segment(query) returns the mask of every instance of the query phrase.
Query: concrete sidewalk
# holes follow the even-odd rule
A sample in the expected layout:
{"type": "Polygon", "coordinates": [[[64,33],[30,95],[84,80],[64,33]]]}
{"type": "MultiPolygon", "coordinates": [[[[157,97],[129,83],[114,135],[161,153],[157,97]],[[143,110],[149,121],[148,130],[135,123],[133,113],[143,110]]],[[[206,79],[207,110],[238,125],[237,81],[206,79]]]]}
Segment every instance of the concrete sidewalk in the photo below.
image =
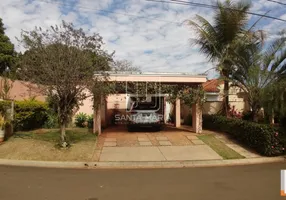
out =
{"type": "Polygon", "coordinates": [[[100,156],[99,161],[103,162],[126,161],[180,161],[185,160],[183,161],[204,160],[222,160],[222,157],[217,154],[216,152],[206,145],[200,145],[194,146],[174,146],[140,147],[103,147],[100,156]]]}

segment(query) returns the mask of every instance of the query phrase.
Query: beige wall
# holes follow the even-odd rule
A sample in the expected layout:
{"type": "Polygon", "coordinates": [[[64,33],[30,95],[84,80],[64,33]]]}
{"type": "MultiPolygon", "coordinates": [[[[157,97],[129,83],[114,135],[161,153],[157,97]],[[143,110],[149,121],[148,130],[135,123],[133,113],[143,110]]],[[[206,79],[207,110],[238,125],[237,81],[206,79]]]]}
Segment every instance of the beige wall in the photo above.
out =
{"type": "Polygon", "coordinates": [[[80,106],[78,111],[75,113],[77,114],[81,112],[90,115],[94,113],[93,110],[93,102],[91,94],[88,90],[83,91],[87,94],[86,95],[90,96],[89,97],[81,102],[81,106],[80,106]]]}
{"type": "MultiPolygon", "coordinates": [[[[93,115],[94,113],[93,104],[93,100],[91,94],[88,90],[85,90],[86,95],[89,96],[89,97],[81,102],[81,105],[76,113],[77,114],[81,112],[86,114],[89,115],[93,115]]],[[[106,102],[103,98],[101,104],[101,119],[102,127],[105,127],[107,123],[106,112],[106,102]]]]}
{"type": "MultiPolygon", "coordinates": [[[[23,100],[31,98],[34,98],[40,101],[45,101],[47,96],[43,95],[43,88],[41,88],[38,86],[34,84],[28,83],[30,82],[25,82],[17,80],[13,81],[9,80],[9,84],[11,88],[8,94],[8,98],[10,99],[19,100],[23,100]]],[[[2,91],[4,86],[4,81],[3,77],[0,77],[0,91],[2,91]]]]}
{"type": "MultiPolygon", "coordinates": [[[[243,92],[240,88],[236,87],[230,87],[229,92],[229,101],[232,102],[242,102],[244,101],[244,97],[243,92]]],[[[222,85],[219,85],[218,89],[220,90],[220,96],[219,101],[222,101],[223,100],[223,96],[224,84],[220,84],[222,85]]]]}
{"type": "MultiPolygon", "coordinates": [[[[216,102],[205,102],[203,106],[203,114],[215,114],[219,112],[221,110],[222,106],[222,102],[220,101],[216,102]]],[[[244,110],[248,110],[247,106],[245,102],[230,102],[231,107],[232,106],[235,106],[235,109],[239,112],[243,112],[244,110]]]]}
{"type": "Polygon", "coordinates": [[[106,112],[107,125],[111,125],[114,117],[115,108],[116,109],[118,110],[116,111],[122,114],[125,114],[126,112],[126,95],[124,94],[113,94],[108,96],[106,102],[107,103],[106,108],[107,109],[106,112]]]}

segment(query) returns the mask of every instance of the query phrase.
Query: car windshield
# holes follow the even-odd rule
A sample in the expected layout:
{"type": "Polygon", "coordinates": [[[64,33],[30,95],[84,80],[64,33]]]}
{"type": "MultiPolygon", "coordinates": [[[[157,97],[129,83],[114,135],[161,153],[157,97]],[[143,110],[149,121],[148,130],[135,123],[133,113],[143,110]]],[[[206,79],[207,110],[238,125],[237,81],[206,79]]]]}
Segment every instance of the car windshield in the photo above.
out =
{"type": "Polygon", "coordinates": [[[155,105],[151,103],[143,103],[139,102],[141,103],[134,104],[133,110],[156,110],[156,105],[155,105]]]}
{"type": "Polygon", "coordinates": [[[132,103],[134,104],[131,106],[131,110],[158,110],[160,107],[159,98],[153,98],[151,102],[140,102],[136,101],[132,103]]]}

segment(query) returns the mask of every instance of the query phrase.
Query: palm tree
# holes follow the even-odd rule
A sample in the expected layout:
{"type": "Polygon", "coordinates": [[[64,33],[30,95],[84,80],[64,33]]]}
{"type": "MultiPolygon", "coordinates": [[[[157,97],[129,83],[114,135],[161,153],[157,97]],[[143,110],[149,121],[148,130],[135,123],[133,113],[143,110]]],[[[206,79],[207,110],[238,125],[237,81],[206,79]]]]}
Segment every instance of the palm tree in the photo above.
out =
{"type": "Polygon", "coordinates": [[[223,3],[219,2],[217,4],[218,8],[215,13],[213,25],[204,18],[198,15],[196,17],[195,21],[189,21],[189,25],[196,31],[197,35],[197,39],[192,39],[192,43],[200,46],[200,51],[204,53],[208,57],[210,61],[214,62],[218,65],[216,67],[220,74],[224,80],[224,103],[223,110],[226,115],[227,113],[227,108],[229,104],[229,99],[228,95],[229,87],[229,78],[233,71],[234,66],[233,57],[233,52],[236,45],[236,41],[240,38],[245,37],[250,30],[247,30],[248,19],[246,13],[250,8],[250,3],[244,1],[234,2],[228,0],[223,3]]]}
{"type": "Polygon", "coordinates": [[[285,46],[286,38],[282,33],[280,37],[269,44],[268,48],[265,48],[264,42],[258,40],[245,42],[246,41],[237,42],[237,46],[234,52],[236,56],[235,63],[235,69],[230,78],[231,78],[233,85],[240,87],[246,93],[251,110],[253,119],[255,122],[259,110],[263,107],[267,114],[272,115],[275,111],[283,113],[285,108],[284,109],[285,102],[284,98],[286,94],[285,88],[286,76],[286,51],[285,46]]]}

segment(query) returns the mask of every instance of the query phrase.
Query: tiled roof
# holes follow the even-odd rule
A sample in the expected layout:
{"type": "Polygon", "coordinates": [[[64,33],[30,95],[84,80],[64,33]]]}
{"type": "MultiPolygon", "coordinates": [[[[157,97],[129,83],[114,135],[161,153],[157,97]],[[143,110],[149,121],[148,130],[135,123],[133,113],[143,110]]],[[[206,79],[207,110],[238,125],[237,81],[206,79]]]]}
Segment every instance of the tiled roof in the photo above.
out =
{"type": "Polygon", "coordinates": [[[212,80],[209,80],[201,85],[203,85],[203,88],[205,92],[219,92],[220,90],[219,91],[218,86],[222,84],[223,82],[223,80],[214,79],[210,79],[212,80]]]}

